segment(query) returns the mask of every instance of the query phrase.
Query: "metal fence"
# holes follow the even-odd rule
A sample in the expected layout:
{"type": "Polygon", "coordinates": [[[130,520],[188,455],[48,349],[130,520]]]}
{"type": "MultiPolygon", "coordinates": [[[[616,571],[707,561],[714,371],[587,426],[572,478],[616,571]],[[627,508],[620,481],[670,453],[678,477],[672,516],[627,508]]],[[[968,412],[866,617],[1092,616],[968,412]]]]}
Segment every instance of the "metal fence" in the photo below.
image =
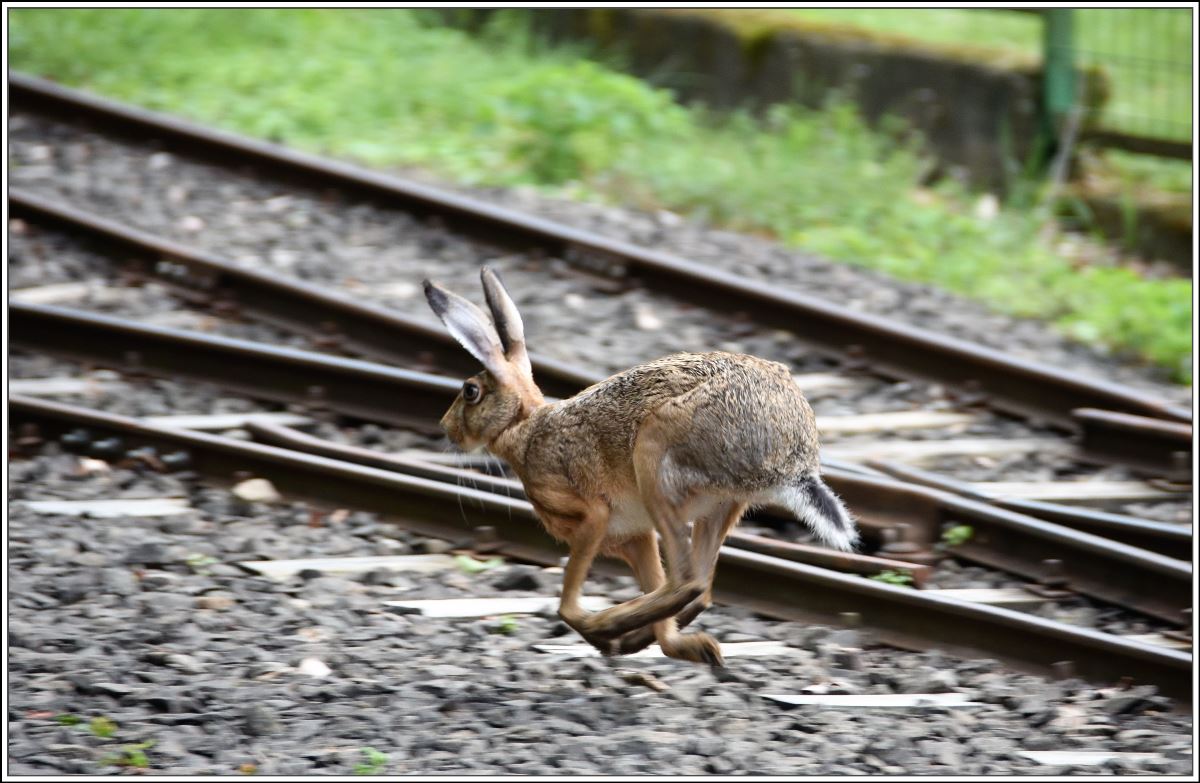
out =
{"type": "Polygon", "coordinates": [[[1136,8],[1092,9],[1042,9],[1046,112],[1049,119],[1057,125],[1074,110],[1085,111],[1094,98],[1087,93],[1099,84],[1107,95],[1100,113],[1085,124],[1084,138],[1099,144],[1165,156],[1191,158],[1193,94],[1192,73],[1193,9],[1136,8]]]}

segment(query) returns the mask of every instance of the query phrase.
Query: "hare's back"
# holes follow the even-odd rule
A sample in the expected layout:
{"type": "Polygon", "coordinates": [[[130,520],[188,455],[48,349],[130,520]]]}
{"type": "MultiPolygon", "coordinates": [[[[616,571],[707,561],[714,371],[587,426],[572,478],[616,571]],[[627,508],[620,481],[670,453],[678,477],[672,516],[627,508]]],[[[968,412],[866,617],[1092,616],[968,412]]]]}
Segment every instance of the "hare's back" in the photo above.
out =
{"type": "Polygon", "coordinates": [[[774,486],[783,478],[811,472],[817,465],[816,432],[811,410],[785,366],[746,355],[716,352],[677,354],[635,366],[548,408],[532,422],[527,459],[541,469],[563,475],[573,487],[586,487],[595,484],[632,485],[632,456],[638,440],[653,430],[670,444],[668,455],[673,463],[701,481],[738,489],[774,486]]]}
{"type": "Polygon", "coordinates": [[[713,363],[713,378],[674,398],[655,411],[652,421],[658,431],[667,434],[672,442],[668,455],[675,468],[696,478],[697,483],[737,490],[768,488],[788,483],[797,477],[815,472],[819,463],[818,435],[812,410],[785,366],[746,355],[724,355],[713,363]]]}
{"type": "Polygon", "coordinates": [[[596,420],[597,414],[602,415],[604,421],[627,423],[634,426],[648,413],[702,386],[709,386],[726,390],[729,401],[735,405],[749,404],[767,391],[781,392],[791,398],[793,392],[799,392],[784,365],[747,355],[722,352],[705,353],[679,353],[641,364],[619,373],[587,389],[564,403],[564,410],[596,420]]]}

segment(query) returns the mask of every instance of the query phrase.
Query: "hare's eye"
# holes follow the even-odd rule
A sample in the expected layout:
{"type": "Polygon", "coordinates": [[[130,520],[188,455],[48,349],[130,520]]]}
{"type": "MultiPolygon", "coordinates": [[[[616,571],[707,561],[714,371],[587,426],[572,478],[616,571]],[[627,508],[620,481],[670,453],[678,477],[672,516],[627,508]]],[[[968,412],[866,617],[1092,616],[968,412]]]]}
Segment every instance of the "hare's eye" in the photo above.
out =
{"type": "Polygon", "coordinates": [[[478,402],[481,397],[481,389],[476,383],[468,381],[463,385],[463,396],[465,401],[472,404],[478,402]]]}

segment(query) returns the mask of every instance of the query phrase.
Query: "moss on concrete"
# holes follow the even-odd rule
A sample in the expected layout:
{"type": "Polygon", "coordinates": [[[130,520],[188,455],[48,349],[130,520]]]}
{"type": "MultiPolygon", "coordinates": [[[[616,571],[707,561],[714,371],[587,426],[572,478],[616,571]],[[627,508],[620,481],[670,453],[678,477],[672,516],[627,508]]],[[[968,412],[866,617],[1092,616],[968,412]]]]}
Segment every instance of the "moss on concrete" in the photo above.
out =
{"type": "Polygon", "coordinates": [[[849,44],[865,44],[886,51],[898,51],[1006,70],[1035,73],[1041,69],[1040,59],[1017,52],[992,47],[932,43],[897,34],[883,33],[852,25],[813,21],[797,17],[783,10],[757,9],[644,9],[640,13],[686,16],[708,19],[735,33],[749,52],[761,47],[766,39],[779,34],[793,34],[849,44]]]}

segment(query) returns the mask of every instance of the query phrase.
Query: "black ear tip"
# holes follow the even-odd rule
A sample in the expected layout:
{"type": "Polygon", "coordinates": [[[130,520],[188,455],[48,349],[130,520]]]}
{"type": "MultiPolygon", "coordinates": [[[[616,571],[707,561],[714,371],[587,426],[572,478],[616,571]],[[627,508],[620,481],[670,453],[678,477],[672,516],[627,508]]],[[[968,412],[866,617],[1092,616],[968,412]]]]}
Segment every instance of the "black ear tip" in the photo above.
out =
{"type": "Polygon", "coordinates": [[[498,287],[500,289],[506,291],[506,287],[498,272],[493,268],[489,266],[484,266],[481,270],[481,279],[485,292],[488,296],[490,303],[493,289],[498,287]]]}
{"type": "Polygon", "coordinates": [[[435,284],[430,279],[424,279],[423,284],[424,292],[428,302],[435,310],[439,310],[443,308],[447,300],[446,294],[435,284]]]}

